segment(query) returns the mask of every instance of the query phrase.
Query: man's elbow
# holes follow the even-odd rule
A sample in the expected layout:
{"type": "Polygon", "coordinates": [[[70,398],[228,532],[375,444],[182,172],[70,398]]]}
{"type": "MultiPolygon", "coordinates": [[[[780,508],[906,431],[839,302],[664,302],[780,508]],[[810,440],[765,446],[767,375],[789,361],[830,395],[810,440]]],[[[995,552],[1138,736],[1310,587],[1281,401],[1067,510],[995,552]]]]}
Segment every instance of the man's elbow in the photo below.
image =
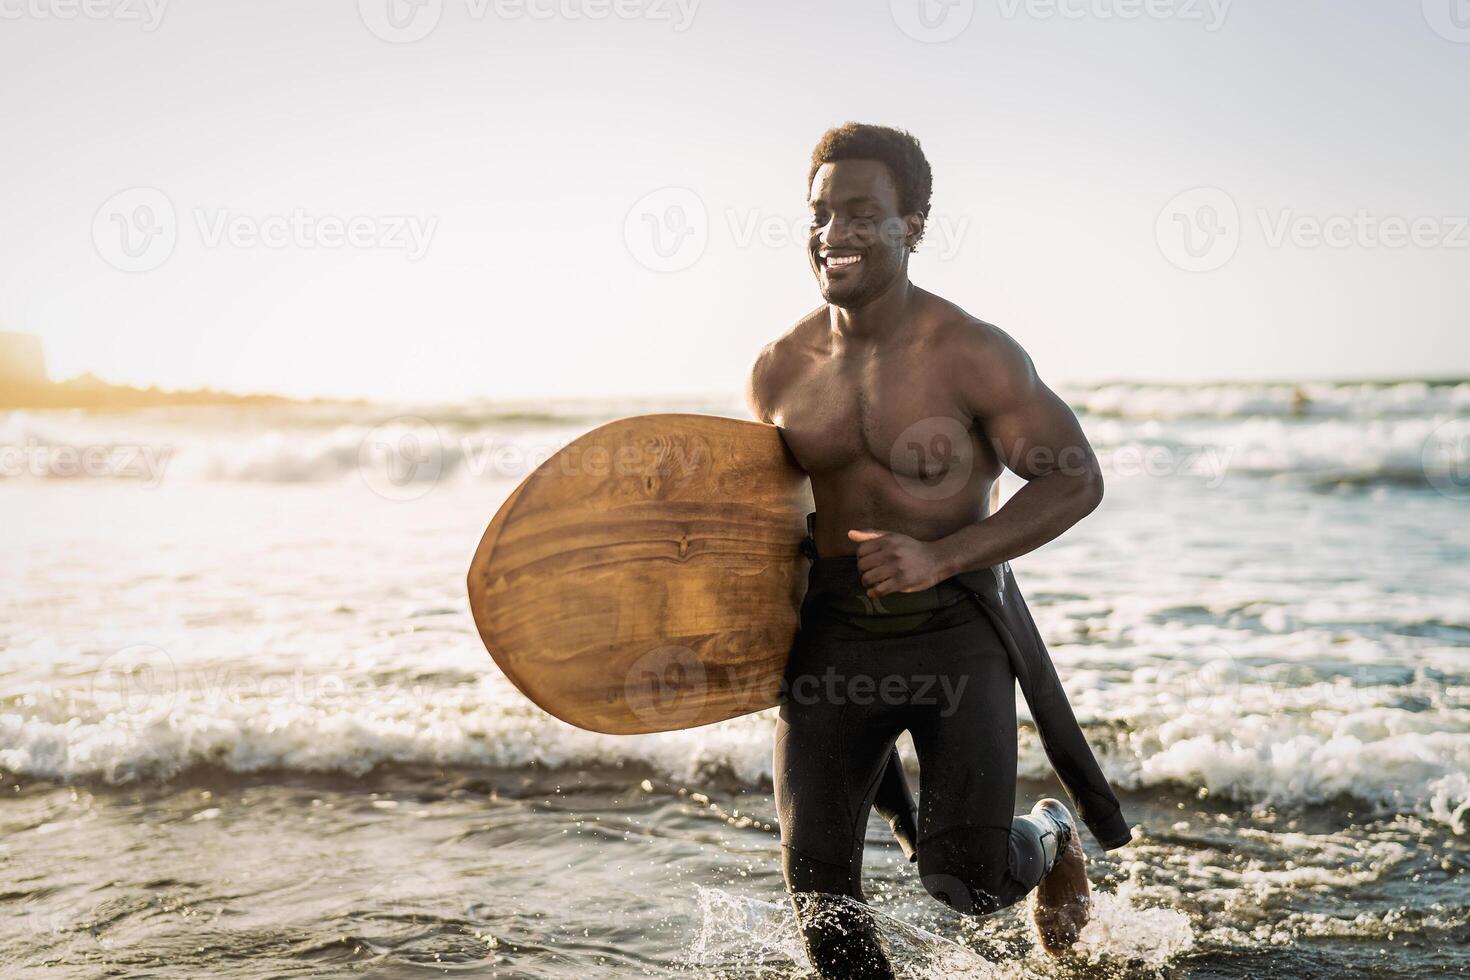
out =
{"type": "Polygon", "coordinates": [[[1104,479],[1100,468],[1095,459],[1091,459],[1079,475],[1076,485],[1076,493],[1081,511],[1079,518],[1084,517],[1096,510],[1104,498],[1104,479]]]}

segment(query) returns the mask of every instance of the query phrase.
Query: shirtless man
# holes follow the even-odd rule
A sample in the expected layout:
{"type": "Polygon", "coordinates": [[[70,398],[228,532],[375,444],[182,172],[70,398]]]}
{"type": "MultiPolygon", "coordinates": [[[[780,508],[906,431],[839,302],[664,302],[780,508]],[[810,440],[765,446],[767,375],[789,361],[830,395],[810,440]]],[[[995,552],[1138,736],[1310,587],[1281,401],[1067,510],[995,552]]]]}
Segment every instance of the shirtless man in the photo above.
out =
{"type": "Polygon", "coordinates": [[[864,828],[874,803],[900,833],[929,893],[959,911],[985,915],[1039,890],[1034,914],[1042,946],[1054,956],[1070,948],[1088,915],[1089,890],[1078,832],[1064,804],[1044,799],[1029,815],[1014,817],[1017,740],[1014,690],[1019,677],[1050,755],[1089,827],[1105,848],[1121,846],[1131,833],[1071,714],[1006,562],[1057,537],[1099,505],[1103,490],[1096,460],[1070,408],[1039,380],[1025,352],[1010,336],[908,281],[908,259],[923,235],[931,194],[931,171],[916,139],[898,130],[850,123],[827,132],[814,151],[809,179],[809,259],[825,303],[760,352],[747,393],[755,416],[780,427],[790,450],[810,476],[816,508],[809,547],[814,558],[776,737],[774,768],[786,880],[812,963],[824,977],[892,977],[864,905],[860,879],[864,828]],[[904,729],[913,736],[921,771],[921,802],[915,810],[892,745],[904,729]],[[1028,481],[1005,506],[990,514],[989,496],[1003,465],[1028,481]]]}

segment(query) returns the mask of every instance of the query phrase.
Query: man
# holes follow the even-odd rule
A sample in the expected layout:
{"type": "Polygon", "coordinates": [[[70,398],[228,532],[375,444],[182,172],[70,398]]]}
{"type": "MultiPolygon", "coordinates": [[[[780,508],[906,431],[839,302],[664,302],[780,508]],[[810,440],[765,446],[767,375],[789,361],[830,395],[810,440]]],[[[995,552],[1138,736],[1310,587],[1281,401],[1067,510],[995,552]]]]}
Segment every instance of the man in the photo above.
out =
{"type": "Polygon", "coordinates": [[[823,977],[892,977],[865,905],[860,880],[864,827],[874,805],[893,825],[930,893],[960,912],[983,914],[1011,905],[1036,888],[1035,922],[1045,951],[1061,956],[1088,918],[1089,889],[1078,832],[1064,804],[1044,799],[1029,815],[1014,817],[1017,742],[1014,691],[1019,679],[1048,755],[1103,848],[1123,846],[1131,831],[1084,740],[1006,562],[1053,539],[1098,507],[1103,485],[1095,458],[1070,409],[1038,379],[1026,354],[1008,335],[908,281],[908,259],[922,237],[930,206],[932,174],[917,140],[903,131],[849,123],[827,132],[813,153],[808,183],[811,224],[808,258],[826,303],[761,351],[747,392],[754,415],[779,426],[793,455],[810,476],[816,508],[808,544],[813,562],[776,736],[774,767],[785,875],[810,957],[823,977]],[[921,772],[921,801],[915,812],[893,744],[906,729],[913,737],[921,772]],[[989,495],[1003,465],[1028,481],[1005,506],[990,514],[989,495]]]}

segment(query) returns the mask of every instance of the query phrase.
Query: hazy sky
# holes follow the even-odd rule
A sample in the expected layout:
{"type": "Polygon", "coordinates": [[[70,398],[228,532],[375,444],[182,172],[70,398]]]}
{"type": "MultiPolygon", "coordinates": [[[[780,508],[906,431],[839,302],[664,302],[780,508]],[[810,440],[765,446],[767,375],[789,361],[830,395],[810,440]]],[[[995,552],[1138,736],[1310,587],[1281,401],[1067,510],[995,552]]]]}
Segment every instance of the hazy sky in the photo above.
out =
{"type": "Polygon", "coordinates": [[[904,126],[919,136],[935,169],[934,221],[912,278],[1016,335],[1051,381],[1470,374],[1470,125],[1470,1],[1238,0],[418,0],[255,0],[0,0],[0,328],[41,334],[56,377],[91,370],[123,382],[400,399],[737,391],[759,346],[820,302],[802,251],[806,158],[825,127],[850,119],[904,126]]]}

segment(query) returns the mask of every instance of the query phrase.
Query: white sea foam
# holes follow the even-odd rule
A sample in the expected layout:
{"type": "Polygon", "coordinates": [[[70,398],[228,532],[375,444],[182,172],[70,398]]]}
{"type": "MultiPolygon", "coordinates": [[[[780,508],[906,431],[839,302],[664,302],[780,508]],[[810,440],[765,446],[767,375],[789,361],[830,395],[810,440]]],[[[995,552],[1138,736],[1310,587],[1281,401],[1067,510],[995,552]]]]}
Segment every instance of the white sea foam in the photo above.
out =
{"type": "MultiPolygon", "coordinates": [[[[73,687],[53,681],[10,688],[25,708],[0,714],[0,768],[32,777],[61,780],[98,778],[115,782],[168,777],[205,764],[245,773],[270,769],[359,773],[388,763],[487,768],[642,766],[681,786],[721,779],[755,787],[770,782],[771,711],[685,732],[612,738],[566,726],[529,705],[498,676],[463,682],[451,676],[429,684],[379,675],[373,681],[293,675],[259,676],[249,685],[210,688],[181,667],[177,689],[149,694],[136,686],[120,693],[82,673],[73,687]]],[[[1150,706],[1146,682],[1141,689],[1111,684],[1100,699],[1078,697],[1078,705],[1114,706],[1132,719],[1123,731],[1095,723],[1089,729],[1111,776],[1122,787],[1202,791],[1250,806],[1322,803],[1343,796],[1430,819],[1464,834],[1470,805],[1470,713],[1451,710],[1409,711],[1386,707],[1342,708],[1300,693],[1301,706],[1274,714],[1253,713],[1246,705],[1265,702],[1265,692],[1243,691],[1241,703],[1215,698],[1168,705],[1165,714],[1150,706]]],[[[1029,731],[1022,743],[1021,772],[1038,779],[1048,773],[1044,756],[1029,731]]]]}
{"type": "Polygon", "coordinates": [[[1370,418],[1470,413],[1470,382],[1433,385],[1416,381],[1393,383],[1340,384],[1327,382],[1232,384],[1163,385],[1117,383],[1092,386],[1061,386],[1060,390],[1077,409],[1091,414],[1143,419],[1278,417],[1307,418],[1340,417],[1370,418]]]}
{"type": "MultiPolygon", "coordinates": [[[[755,899],[712,888],[698,888],[699,929],[685,959],[692,967],[756,968],[804,963],[805,955],[791,905],[755,899]]],[[[1094,892],[1092,917],[1080,935],[1075,951],[1088,961],[1105,968],[1127,963],[1130,968],[1158,968],[1196,944],[1188,916],[1175,909],[1152,907],[1131,881],[1125,881],[1115,892],[1094,892]]],[[[854,913],[870,915],[897,976],[906,980],[1026,980],[1052,975],[1045,958],[1037,949],[1025,958],[989,959],[970,948],[874,907],[860,906],[845,898],[826,897],[822,900],[837,905],[852,905],[854,913]]]]}
{"type": "MultiPolygon", "coordinates": [[[[0,448],[9,462],[0,471],[13,476],[70,476],[57,451],[109,447],[146,451],[164,459],[167,478],[292,483],[336,480],[352,475],[413,480],[520,478],[583,430],[633,411],[693,410],[743,416],[736,399],[709,399],[693,405],[570,405],[534,412],[512,406],[445,407],[301,406],[244,411],[207,409],[120,413],[13,412],[0,414],[0,448]]],[[[1462,487],[1470,471],[1470,381],[1452,386],[1409,382],[1384,385],[1286,384],[1175,386],[1113,384],[1067,391],[1112,476],[1188,474],[1213,480],[1229,475],[1297,474],[1357,482],[1444,479],[1462,487]]],[[[137,467],[110,475],[138,477],[137,467]]]]}

